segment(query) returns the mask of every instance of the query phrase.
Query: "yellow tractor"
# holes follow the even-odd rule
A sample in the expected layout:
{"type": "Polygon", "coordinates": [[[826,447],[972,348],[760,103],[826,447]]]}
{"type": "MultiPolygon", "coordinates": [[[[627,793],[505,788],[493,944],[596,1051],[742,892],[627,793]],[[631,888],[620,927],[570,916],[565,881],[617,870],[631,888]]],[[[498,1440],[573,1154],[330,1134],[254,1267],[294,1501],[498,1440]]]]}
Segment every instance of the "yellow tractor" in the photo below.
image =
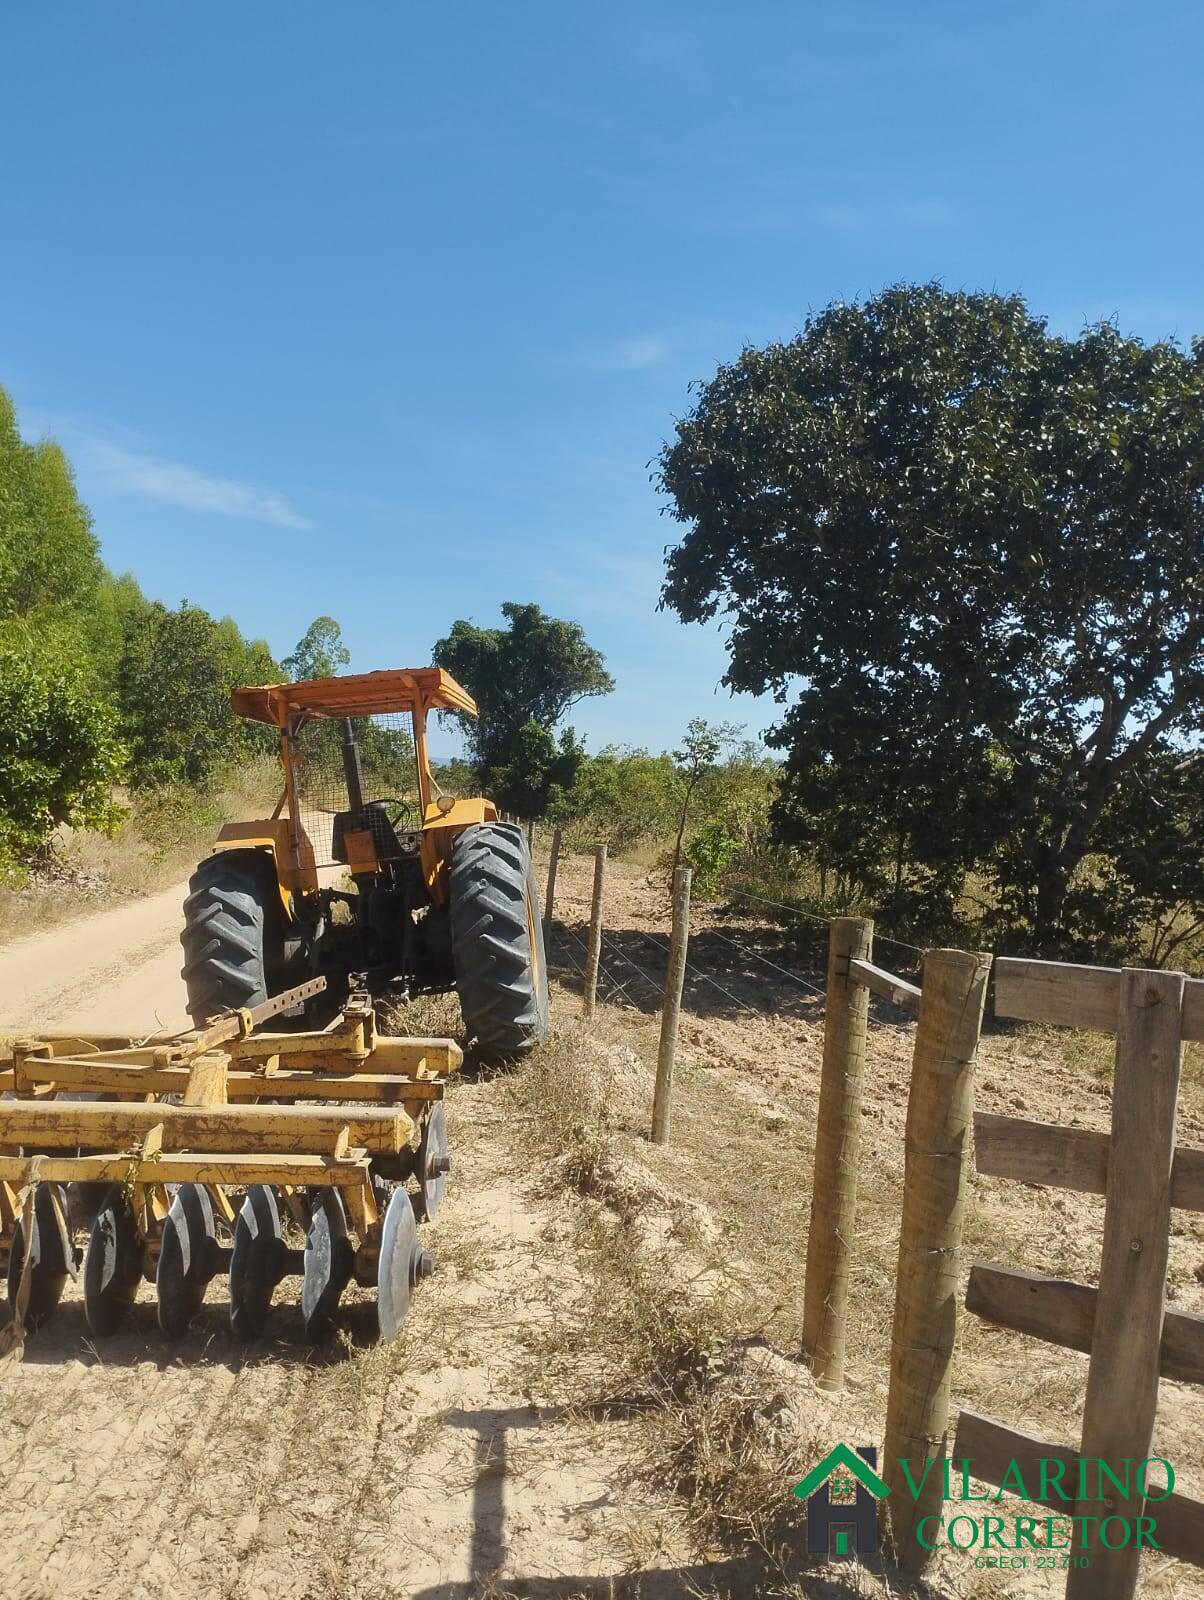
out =
{"type": "Polygon", "coordinates": [[[429,765],[425,724],[432,708],[477,714],[473,698],[442,669],[427,667],[237,689],[231,697],[235,713],[277,729],[285,789],[267,820],[226,824],[190,881],[182,938],[190,1014],[197,1026],[321,976],[335,1005],[359,985],[409,996],[457,990],[470,1047],[480,1061],[508,1060],[524,1054],[548,1029],[548,988],[538,896],[524,830],[502,820],[491,801],[442,793],[429,765]]]}

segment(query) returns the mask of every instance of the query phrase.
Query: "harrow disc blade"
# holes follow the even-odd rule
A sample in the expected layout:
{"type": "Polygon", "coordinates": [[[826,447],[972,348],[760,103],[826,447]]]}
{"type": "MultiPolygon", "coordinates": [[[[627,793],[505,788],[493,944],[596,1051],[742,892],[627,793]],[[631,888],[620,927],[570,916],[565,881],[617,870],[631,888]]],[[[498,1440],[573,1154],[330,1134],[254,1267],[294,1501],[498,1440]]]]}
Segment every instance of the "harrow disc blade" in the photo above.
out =
{"type": "Polygon", "coordinates": [[[419,1187],[413,1203],[418,1221],[429,1221],[434,1217],[442,1203],[448,1174],[451,1165],[444,1107],[442,1102],[435,1102],[423,1127],[415,1165],[419,1187]]]}
{"type": "Polygon", "coordinates": [[[84,1265],[84,1298],[86,1319],[91,1332],[99,1338],[115,1331],[135,1301],[145,1259],[145,1247],[120,1187],[112,1187],[98,1210],[91,1230],[84,1265]]]}
{"type": "Polygon", "coordinates": [[[301,1305],[306,1337],[311,1343],[319,1343],[328,1338],[332,1330],[339,1300],[352,1274],[355,1252],[348,1234],[348,1223],[342,1199],[336,1189],[328,1188],[320,1191],[314,1200],[304,1253],[304,1270],[301,1305]]]}
{"type": "Polygon", "coordinates": [[[100,1208],[108,1194],[110,1185],[104,1182],[85,1181],[71,1184],[68,1191],[70,1211],[70,1219],[76,1228],[86,1231],[90,1229],[100,1208]]]}
{"type": "Polygon", "coordinates": [[[278,1205],[273,1191],[268,1185],[254,1185],[249,1188],[236,1222],[229,1278],[231,1327],[235,1337],[247,1341],[260,1337],[266,1324],[274,1291],[284,1274],[288,1257],[278,1205]]]}
{"type": "Polygon", "coordinates": [[[10,1309],[16,1311],[27,1254],[29,1259],[28,1300],[23,1318],[30,1327],[37,1327],[51,1315],[59,1303],[68,1278],[76,1275],[77,1257],[69,1232],[66,1191],[57,1184],[40,1183],[36,1187],[30,1227],[30,1237],[26,1237],[24,1221],[16,1228],[10,1249],[7,1276],[7,1290],[10,1309]]]}
{"type": "Polygon", "coordinates": [[[408,1313],[412,1288],[422,1278],[434,1271],[434,1260],[419,1243],[416,1219],[410,1196],[405,1189],[399,1187],[393,1194],[384,1217],[378,1261],[378,1322],[381,1338],[388,1342],[396,1337],[408,1313]]]}
{"type": "Polygon", "coordinates": [[[164,1334],[173,1338],[182,1336],[199,1310],[208,1284],[217,1269],[220,1257],[212,1205],[207,1191],[201,1184],[190,1183],[179,1186],[163,1225],[156,1277],[159,1325],[164,1334]]]}

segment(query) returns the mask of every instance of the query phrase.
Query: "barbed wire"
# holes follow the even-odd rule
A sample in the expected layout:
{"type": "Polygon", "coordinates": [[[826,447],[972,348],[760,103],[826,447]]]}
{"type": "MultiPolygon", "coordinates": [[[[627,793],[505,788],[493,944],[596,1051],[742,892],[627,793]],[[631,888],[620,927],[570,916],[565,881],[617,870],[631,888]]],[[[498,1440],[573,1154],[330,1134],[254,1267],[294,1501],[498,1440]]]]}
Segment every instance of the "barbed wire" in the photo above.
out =
{"type": "Polygon", "coordinates": [[[712,927],[701,931],[731,946],[747,958],[755,960],[772,969],[797,985],[822,999],[826,1000],[826,990],[819,988],[796,974],[755,951],[748,949],[712,927]]]}
{"type": "MultiPolygon", "coordinates": [[[[701,930],[729,946],[745,959],[759,963],[826,1004],[826,990],[715,928],[701,930]]],[[[601,946],[610,961],[620,961],[659,997],[663,992],[664,983],[631,958],[606,931],[601,932],[601,946]]],[[[745,1014],[763,1016],[765,1012],[749,1004],[686,957],[685,965],[689,980],[706,984],[745,1014]]],[[[821,927],[830,927],[832,920],[788,903],[742,890],[731,890],[730,896],[777,909],[821,927]]],[[[600,959],[599,976],[635,1010],[644,1010],[630,990],[600,959]]],[[[650,945],[667,960],[669,949],[667,937],[644,930],[631,929],[636,938],[650,945]]],[[[923,948],[891,936],[874,932],[875,943],[881,942],[923,956],[923,948]]],[[[565,923],[557,921],[556,928],[572,940],[588,959],[588,950],[584,939],[565,923]]],[[[879,1018],[879,1026],[903,1030],[913,1025],[912,1019],[898,1023],[879,1018]]],[[[570,966],[584,979],[584,968],[569,955],[570,966]]]]}
{"type": "Polygon", "coordinates": [[[602,936],[603,947],[610,947],[614,955],[639,976],[660,996],[663,991],[663,984],[654,979],[647,971],[629,958],[603,931],[602,936]]]}
{"type": "Polygon", "coordinates": [[[907,950],[922,958],[925,952],[923,948],[891,936],[881,934],[875,929],[873,936],[873,944],[884,943],[907,950]]]}
{"type": "MultiPolygon", "coordinates": [[[[630,994],[624,985],[611,973],[607,971],[600,959],[598,968],[599,976],[609,985],[624,995],[634,1011],[642,1009],[630,994]]],[[[566,924],[562,922],[556,925],[559,931],[571,937],[588,959],[588,948],[584,941],[566,924]]],[[[582,978],[583,986],[586,977],[584,968],[570,958],[570,963],[582,978]]]]}
{"type": "MultiPolygon", "coordinates": [[[[794,915],[828,927],[833,919],[829,917],[823,917],[787,903],[752,894],[741,890],[733,890],[729,893],[735,897],[747,899],[757,903],[772,906],[794,915]]],[[[880,933],[875,928],[874,939],[875,943],[881,942],[908,950],[920,956],[924,954],[923,948],[897,938],[880,933]]]]}
{"type": "MultiPolygon", "coordinates": [[[[754,894],[746,890],[732,889],[726,891],[727,897],[744,899],[762,905],[773,907],[822,927],[830,927],[833,917],[810,912],[798,906],[772,898],[754,894]]],[[[885,943],[922,957],[925,948],[880,932],[875,929],[874,938],[875,943],[885,943]]],[[[584,852],[573,852],[580,855],[584,852]]]]}
{"type": "Polygon", "coordinates": [[[605,968],[600,957],[599,962],[599,975],[605,978],[609,985],[623,995],[632,1009],[638,1011],[644,1010],[631,994],[627,987],[610,971],[605,968]]]}
{"type": "Polygon", "coordinates": [[[827,926],[832,918],[825,917],[806,911],[799,907],[765,897],[755,895],[743,890],[728,890],[730,896],[747,899],[762,904],[776,907],[796,916],[805,918],[822,925],[827,926]]]}
{"type": "MultiPolygon", "coordinates": [[[[758,1016],[763,1014],[742,1000],[715,980],[685,959],[686,970],[699,980],[706,983],[723,995],[734,1004],[751,1015],[758,1016]]],[[[649,933],[633,930],[640,937],[650,942],[659,950],[663,950],[668,957],[668,946],[649,933]]]]}
{"type": "MultiPolygon", "coordinates": [[[[584,950],[584,944],[565,923],[554,924],[555,932],[573,938],[578,945],[584,950]]],[[[579,965],[568,950],[562,952],[567,960],[570,966],[584,978],[584,969],[579,965]]]]}

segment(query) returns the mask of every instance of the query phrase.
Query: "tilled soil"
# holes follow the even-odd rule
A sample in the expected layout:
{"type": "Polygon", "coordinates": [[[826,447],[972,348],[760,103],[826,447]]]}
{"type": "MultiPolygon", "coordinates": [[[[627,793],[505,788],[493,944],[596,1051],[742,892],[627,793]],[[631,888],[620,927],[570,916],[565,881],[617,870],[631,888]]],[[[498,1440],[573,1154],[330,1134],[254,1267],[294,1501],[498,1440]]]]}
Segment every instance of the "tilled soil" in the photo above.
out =
{"type": "MultiPolygon", "coordinates": [[[[626,1146],[663,1181],[715,1210],[724,1229],[725,1254],[750,1285],[756,1310],[779,1350],[801,1347],[801,1300],[822,1051],[826,929],[794,938],[760,917],[753,901],[732,900],[721,906],[694,905],[683,1012],[673,1139],[667,1147],[648,1146],[643,1115],[630,1122],[626,1146]]],[[[880,1420],[885,1414],[902,1186],[904,1135],[915,1025],[904,1013],[872,998],[849,1318],[849,1391],[880,1420]]],[[[1062,1125],[1108,1130],[1111,1112],[1110,1045],[1064,1031],[988,1021],[980,1045],[975,1089],[978,1108],[1062,1125]]],[[[990,1325],[962,1311],[954,1373],[954,1407],[986,1414],[1049,1441],[1078,1447],[1088,1357],[990,1325]]],[[[973,1176],[966,1222],[966,1258],[1097,1284],[1103,1225],[1103,1198],[973,1176]]],[[[609,864],[600,992],[608,999],[594,1027],[602,1036],[633,1040],[652,1064],[670,918],[663,876],[609,864]]],[[[1162,1380],[1153,1451],[1174,1462],[1178,1489],[1204,1500],[1204,1389],[1162,1380]]],[[[590,906],[593,859],[569,856],[560,866],[556,909],[566,928],[553,947],[565,981],[578,989],[590,906]]],[[[1171,1223],[1167,1300],[1176,1311],[1204,1314],[1204,1217],[1175,1210],[1171,1223]]],[[[1204,1146],[1203,1046],[1190,1046],[1180,1096],[1178,1143],[1204,1146]]],[[[1143,1572],[1142,1594],[1204,1596],[1204,1574],[1181,1563],[1160,1563],[1143,1572]]],[[[1061,1593],[1061,1576],[982,1577],[996,1595],[1061,1593]]],[[[919,952],[883,941],[874,960],[914,979],[919,952]]]]}

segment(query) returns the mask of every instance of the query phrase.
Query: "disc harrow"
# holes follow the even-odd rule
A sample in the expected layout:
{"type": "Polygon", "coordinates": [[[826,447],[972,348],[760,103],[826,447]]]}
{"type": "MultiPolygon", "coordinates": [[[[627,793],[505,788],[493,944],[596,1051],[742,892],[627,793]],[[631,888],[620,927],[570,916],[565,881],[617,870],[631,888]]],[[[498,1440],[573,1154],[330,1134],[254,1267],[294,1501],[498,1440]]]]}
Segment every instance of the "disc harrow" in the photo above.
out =
{"type": "Polygon", "coordinates": [[[255,1007],[216,1019],[207,1028],[144,1041],[110,1035],[53,1035],[19,1041],[0,1062],[0,1253],[11,1317],[18,1340],[51,1317],[71,1279],[81,1282],[87,1326],[100,1339],[119,1330],[145,1283],[155,1286],[159,1327],[171,1339],[183,1334],[200,1312],[213,1278],[227,1279],[230,1326],[235,1338],[254,1339],[265,1333],[276,1292],[285,1278],[300,1277],[300,1312],[306,1338],[316,1343],[331,1336],[344,1292],[352,1282],[376,1290],[380,1336],[392,1340],[405,1320],[413,1287],[435,1269],[417,1227],[437,1215],[451,1164],[442,1097],[463,1056],[451,1039],[379,1035],[369,998],[356,993],[327,1027],[315,1032],[269,1032],[259,1026],[325,988],[319,978],[255,1007]]]}

